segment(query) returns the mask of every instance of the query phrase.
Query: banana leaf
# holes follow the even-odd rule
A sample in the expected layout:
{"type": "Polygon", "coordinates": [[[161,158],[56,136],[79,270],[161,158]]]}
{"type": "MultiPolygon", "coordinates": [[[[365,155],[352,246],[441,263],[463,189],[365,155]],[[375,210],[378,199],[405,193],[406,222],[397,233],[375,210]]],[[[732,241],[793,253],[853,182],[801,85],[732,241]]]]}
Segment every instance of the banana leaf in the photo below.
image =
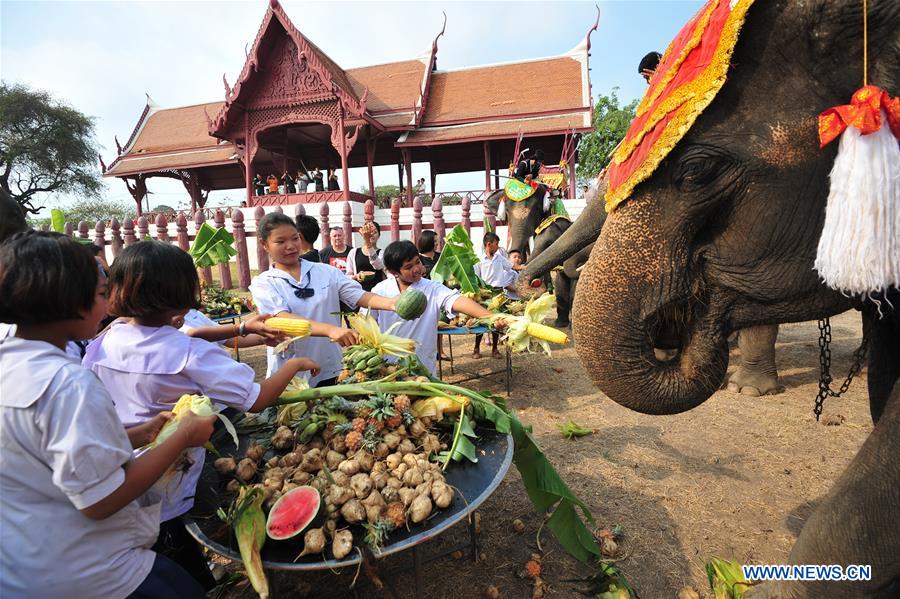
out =
{"type": "Polygon", "coordinates": [[[197,232],[195,239],[188,252],[193,259],[197,267],[205,268],[229,261],[231,257],[237,254],[233,247],[234,237],[224,228],[215,228],[204,222],[197,232]]]}
{"type": "Polygon", "coordinates": [[[482,280],[475,274],[474,267],[480,260],[476,254],[471,240],[462,225],[456,225],[446,237],[444,246],[437,262],[431,272],[431,279],[439,283],[445,283],[452,278],[462,292],[477,292],[486,286],[482,280]]]}
{"type": "Polygon", "coordinates": [[[64,213],[60,209],[54,208],[51,211],[51,228],[53,232],[60,233],[64,233],[65,220],[64,213]]]}

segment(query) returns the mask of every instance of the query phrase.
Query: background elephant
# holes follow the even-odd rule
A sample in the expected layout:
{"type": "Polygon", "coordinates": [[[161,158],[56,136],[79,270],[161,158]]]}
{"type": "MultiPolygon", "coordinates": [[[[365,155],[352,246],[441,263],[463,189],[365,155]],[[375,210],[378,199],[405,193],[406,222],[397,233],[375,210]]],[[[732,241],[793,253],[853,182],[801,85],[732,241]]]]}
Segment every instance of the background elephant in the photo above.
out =
{"type": "MultiPolygon", "coordinates": [[[[728,360],[727,335],[742,328],[823,318],[856,307],[862,311],[864,332],[869,342],[868,390],[875,429],[847,469],[807,521],[788,559],[793,564],[871,564],[871,581],[788,581],[755,586],[745,597],[892,597],[900,595],[900,471],[895,462],[900,450],[900,295],[895,288],[888,293],[892,308],[881,302],[882,319],[870,303],[854,300],[824,286],[813,269],[837,143],[819,150],[816,115],[828,107],[844,104],[861,84],[863,4],[855,0],[794,2],[758,0],[749,8],[723,88],[656,170],[602,223],[603,203],[595,201],[560,240],[558,251],[542,253],[534,269],[558,262],[597,238],[596,244],[582,273],[573,306],[575,347],[593,381],[608,397],[627,407],[652,415],[685,412],[706,400],[722,383],[728,360]],[[660,361],[653,353],[662,336],[678,343],[674,358],[660,361]]],[[[869,2],[868,27],[869,82],[896,95],[900,78],[900,2],[869,2]]]]}

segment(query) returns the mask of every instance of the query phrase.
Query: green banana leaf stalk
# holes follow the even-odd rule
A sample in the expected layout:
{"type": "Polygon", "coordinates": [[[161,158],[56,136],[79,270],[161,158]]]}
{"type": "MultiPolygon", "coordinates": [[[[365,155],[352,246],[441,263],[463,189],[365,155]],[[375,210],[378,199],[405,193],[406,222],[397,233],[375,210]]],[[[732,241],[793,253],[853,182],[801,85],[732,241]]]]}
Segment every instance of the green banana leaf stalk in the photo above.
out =
{"type": "Polygon", "coordinates": [[[431,272],[431,280],[440,283],[448,283],[452,278],[461,291],[476,293],[486,286],[475,273],[474,267],[480,261],[476,253],[472,242],[462,225],[456,225],[445,238],[445,243],[438,260],[431,272]]]}

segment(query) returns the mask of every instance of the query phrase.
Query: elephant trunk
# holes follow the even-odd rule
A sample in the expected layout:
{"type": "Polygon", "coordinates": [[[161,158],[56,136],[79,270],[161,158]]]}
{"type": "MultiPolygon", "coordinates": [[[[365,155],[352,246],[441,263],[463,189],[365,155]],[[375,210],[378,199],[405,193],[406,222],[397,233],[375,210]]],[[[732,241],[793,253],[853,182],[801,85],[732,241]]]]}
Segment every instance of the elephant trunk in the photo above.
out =
{"type": "Polygon", "coordinates": [[[573,307],[573,328],[577,352],[594,382],[609,398],[626,407],[647,414],[670,414],[689,410],[706,400],[721,384],[727,367],[728,349],[725,335],[715,323],[725,316],[722,302],[709,295],[699,282],[677,279],[675,273],[684,273],[687,251],[643,224],[656,221],[654,206],[648,202],[632,200],[610,215],[581,275],[573,307]],[[675,345],[674,356],[657,348],[675,345]]]}
{"type": "MultiPolygon", "coordinates": [[[[590,201],[585,209],[570,227],[551,245],[532,261],[528,263],[520,278],[524,282],[529,282],[540,278],[552,269],[595,241],[599,235],[607,216],[605,210],[602,193],[598,193],[596,199],[590,201]]],[[[601,189],[605,192],[605,183],[601,189]]]]}

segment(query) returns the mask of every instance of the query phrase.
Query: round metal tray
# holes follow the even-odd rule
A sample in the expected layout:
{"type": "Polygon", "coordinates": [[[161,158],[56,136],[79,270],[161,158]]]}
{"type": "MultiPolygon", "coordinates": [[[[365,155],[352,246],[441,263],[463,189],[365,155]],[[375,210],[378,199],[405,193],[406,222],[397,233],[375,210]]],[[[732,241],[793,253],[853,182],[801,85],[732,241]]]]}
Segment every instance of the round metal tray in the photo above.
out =
{"type": "MultiPolygon", "coordinates": [[[[445,473],[446,481],[455,488],[454,500],[450,507],[435,511],[426,522],[393,531],[387,539],[378,557],[400,552],[434,538],[466,517],[490,496],[504,478],[511,464],[513,453],[513,441],[511,435],[503,435],[491,429],[481,428],[475,430],[479,437],[477,444],[478,463],[454,462],[445,473]]],[[[241,559],[231,529],[215,516],[199,517],[196,512],[215,511],[199,507],[201,496],[210,494],[210,486],[218,487],[217,477],[208,458],[198,490],[198,505],[186,518],[187,529],[198,542],[217,554],[237,561],[241,559]]],[[[360,554],[357,550],[340,560],[321,558],[330,553],[330,543],[323,556],[308,555],[295,561],[303,546],[302,535],[290,542],[277,542],[268,540],[261,552],[264,569],[306,571],[339,568],[360,563],[360,554]]],[[[354,546],[362,545],[362,526],[354,526],[354,546]]],[[[217,489],[212,489],[212,495],[217,494],[217,489]]]]}

